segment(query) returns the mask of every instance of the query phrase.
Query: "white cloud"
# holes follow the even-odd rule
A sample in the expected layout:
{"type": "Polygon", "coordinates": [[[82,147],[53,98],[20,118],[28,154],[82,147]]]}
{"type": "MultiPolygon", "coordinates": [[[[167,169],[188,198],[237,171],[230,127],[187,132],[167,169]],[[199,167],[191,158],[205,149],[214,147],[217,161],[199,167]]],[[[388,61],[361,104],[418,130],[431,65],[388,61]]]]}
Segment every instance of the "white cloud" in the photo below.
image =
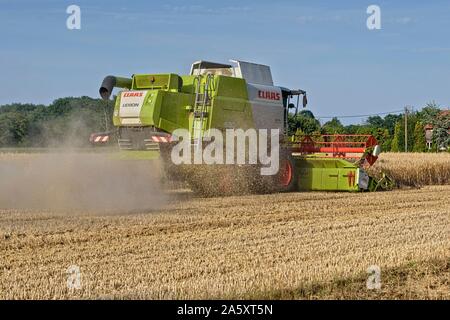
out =
{"type": "Polygon", "coordinates": [[[247,11],[251,8],[244,6],[238,6],[212,7],[208,7],[201,5],[186,5],[180,6],[164,5],[164,10],[172,11],[176,13],[191,14],[229,14],[242,12],[247,11]]]}
{"type": "Polygon", "coordinates": [[[334,14],[336,15],[331,15],[317,16],[319,15],[314,16],[310,15],[298,16],[295,20],[300,23],[302,24],[318,22],[320,23],[329,22],[339,22],[343,20],[342,16],[338,14],[334,14]]]}

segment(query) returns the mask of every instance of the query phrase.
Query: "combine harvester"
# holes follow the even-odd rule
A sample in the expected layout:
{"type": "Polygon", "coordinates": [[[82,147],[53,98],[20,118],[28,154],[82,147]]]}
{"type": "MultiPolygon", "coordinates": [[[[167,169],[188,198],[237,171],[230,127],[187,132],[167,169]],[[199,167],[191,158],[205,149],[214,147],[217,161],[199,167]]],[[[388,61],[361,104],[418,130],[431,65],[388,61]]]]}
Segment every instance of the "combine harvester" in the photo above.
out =
{"type": "Polygon", "coordinates": [[[104,79],[99,91],[102,98],[108,101],[114,88],[125,89],[117,93],[112,123],[118,128],[115,132],[100,133],[91,135],[91,143],[98,145],[117,138],[119,147],[128,158],[146,159],[159,150],[167,175],[187,181],[194,191],[204,194],[217,194],[221,195],[246,192],[282,192],[300,190],[335,191],[371,191],[390,189],[394,183],[384,175],[379,179],[369,176],[365,169],[375,162],[380,152],[377,140],[369,135],[287,136],[288,115],[290,110],[297,112],[300,99],[304,108],[307,104],[306,91],[274,86],[269,66],[240,61],[230,60],[231,64],[225,64],[202,61],[192,63],[190,75],[164,74],[136,74],[129,78],[108,76],[104,79]],[[210,128],[225,131],[229,129],[280,129],[279,172],[273,176],[261,176],[257,170],[262,165],[173,165],[170,155],[175,144],[172,134],[177,129],[189,130],[192,140],[192,148],[198,148],[199,141],[208,140],[207,133],[210,128]]]}

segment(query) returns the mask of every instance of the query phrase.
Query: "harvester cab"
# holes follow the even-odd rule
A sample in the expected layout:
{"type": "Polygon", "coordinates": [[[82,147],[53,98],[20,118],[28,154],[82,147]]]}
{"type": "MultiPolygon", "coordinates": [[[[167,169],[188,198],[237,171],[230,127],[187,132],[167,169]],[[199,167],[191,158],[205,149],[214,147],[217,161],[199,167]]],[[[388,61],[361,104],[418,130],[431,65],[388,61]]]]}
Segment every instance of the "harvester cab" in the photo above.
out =
{"type": "MultiPolygon", "coordinates": [[[[192,146],[196,146],[207,137],[207,133],[213,129],[223,132],[229,129],[279,130],[281,146],[280,159],[280,171],[273,180],[261,179],[255,184],[276,184],[277,191],[306,190],[344,190],[355,191],[369,188],[369,183],[364,183],[366,174],[361,165],[361,161],[349,161],[349,155],[362,153],[366,162],[372,164],[377,156],[372,149],[378,149],[376,140],[372,137],[364,137],[364,144],[358,144],[361,137],[346,137],[324,136],[314,140],[310,137],[289,141],[287,135],[289,112],[297,114],[301,98],[303,108],[307,103],[306,91],[298,89],[294,90],[274,85],[269,66],[231,59],[229,64],[201,61],[193,62],[189,75],[168,74],[135,74],[130,78],[107,76],[103,81],[99,91],[102,98],[108,100],[114,88],[121,88],[117,95],[113,115],[113,124],[117,128],[118,146],[124,152],[140,153],[139,159],[145,158],[141,154],[152,154],[148,151],[159,151],[165,163],[170,163],[170,150],[175,145],[171,135],[178,129],[186,129],[190,134],[192,146]],[[347,139],[356,139],[356,144],[351,145],[347,139]]],[[[91,139],[95,143],[108,139],[102,135],[91,139]]],[[[248,140],[247,144],[259,144],[248,140]]],[[[229,178],[232,185],[235,178],[229,178]]],[[[169,169],[175,166],[167,165],[169,169]]]]}

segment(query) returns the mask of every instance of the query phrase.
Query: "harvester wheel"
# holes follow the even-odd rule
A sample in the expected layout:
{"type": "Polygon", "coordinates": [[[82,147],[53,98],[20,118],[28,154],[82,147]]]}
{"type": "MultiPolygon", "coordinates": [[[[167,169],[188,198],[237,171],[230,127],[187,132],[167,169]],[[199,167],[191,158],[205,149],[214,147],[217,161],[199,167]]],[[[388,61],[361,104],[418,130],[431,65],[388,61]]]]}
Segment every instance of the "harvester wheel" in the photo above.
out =
{"type": "Polygon", "coordinates": [[[294,160],[292,156],[289,152],[285,151],[280,154],[280,161],[279,172],[275,177],[275,181],[277,188],[279,192],[289,192],[296,191],[297,187],[298,177],[298,172],[297,172],[294,160]]]}

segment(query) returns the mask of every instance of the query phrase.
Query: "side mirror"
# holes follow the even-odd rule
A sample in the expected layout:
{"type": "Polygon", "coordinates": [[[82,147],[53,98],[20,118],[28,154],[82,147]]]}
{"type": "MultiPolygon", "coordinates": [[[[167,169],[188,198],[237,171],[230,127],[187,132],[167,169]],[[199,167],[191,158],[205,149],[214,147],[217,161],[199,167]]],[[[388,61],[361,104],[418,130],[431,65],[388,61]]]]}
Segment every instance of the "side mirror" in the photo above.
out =
{"type": "Polygon", "coordinates": [[[306,92],[303,96],[303,108],[305,108],[306,107],[308,102],[307,99],[306,92]]]}
{"type": "Polygon", "coordinates": [[[295,109],[296,107],[293,103],[289,103],[288,105],[288,109],[295,109]]]}

